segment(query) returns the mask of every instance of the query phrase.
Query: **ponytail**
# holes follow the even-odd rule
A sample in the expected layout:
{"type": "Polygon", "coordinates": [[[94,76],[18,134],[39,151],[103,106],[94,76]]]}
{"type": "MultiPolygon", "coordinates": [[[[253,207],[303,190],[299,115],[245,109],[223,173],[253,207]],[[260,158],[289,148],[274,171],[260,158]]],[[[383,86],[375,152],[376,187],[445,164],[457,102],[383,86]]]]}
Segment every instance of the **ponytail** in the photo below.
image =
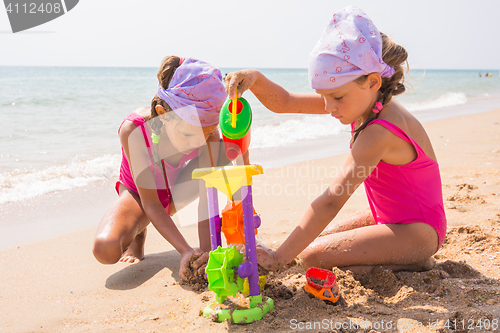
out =
{"type": "MultiPolygon", "coordinates": [[[[409,68],[406,62],[406,71],[403,67],[403,64],[407,61],[408,55],[407,51],[401,46],[393,42],[388,36],[381,32],[382,44],[382,58],[384,62],[395,70],[394,74],[388,78],[382,78],[382,83],[379,92],[379,96],[376,102],[380,102],[384,106],[388,104],[391,101],[392,97],[403,93],[406,89],[404,83],[404,73],[408,71],[409,68]]],[[[372,121],[378,118],[379,113],[372,112],[366,121],[358,128],[352,132],[354,135],[351,145],[355,142],[360,132],[372,121]]],[[[355,80],[359,85],[366,81],[368,74],[355,80]]]]}

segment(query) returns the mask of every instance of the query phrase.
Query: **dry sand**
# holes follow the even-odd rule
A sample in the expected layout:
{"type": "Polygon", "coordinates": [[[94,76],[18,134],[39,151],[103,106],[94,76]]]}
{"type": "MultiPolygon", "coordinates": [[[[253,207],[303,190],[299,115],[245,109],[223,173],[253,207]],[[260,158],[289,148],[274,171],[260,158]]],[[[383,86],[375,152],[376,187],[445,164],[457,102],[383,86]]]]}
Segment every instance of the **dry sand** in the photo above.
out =
{"type": "MultiPolygon", "coordinates": [[[[305,282],[305,273],[300,264],[270,274],[264,294],[274,299],[275,309],[261,321],[246,325],[212,322],[198,314],[214,298],[209,290],[194,291],[192,287],[180,282],[178,276],[179,254],[151,227],[148,234],[145,260],[135,264],[100,265],[92,256],[91,248],[95,227],[26,245],[11,247],[0,252],[0,332],[171,332],[190,331],[213,332],[229,331],[234,332],[297,331],[311,329],[318,332],[457,332],[500,331],[500,109],[488,113],[443,120],[425,125],[433,143],[441,168],[445,206],[448,219],[448,235],[442,247],[435,255],[436,265],[431,271],[393,273],[380,268],[369,274],[358,276],[334,268],[343,299],[335,307],[307,297],[302,288],[305,282]]],[[[258,239],[276,248],[294,227],[308,203],[326,187],[331,176],[343,165],[344,155],[264,171],[265,175],[254,178],[255,208],[262,218],[258,239]]],[[[116,198],[110,195],[104,199],[88,199],[91,194],[73,193],[62,196],[72,198],[64,208],[53,207],[54,215],[67,217],[70,224],[75,207],[81,207],[75,199],[80,197],[84,204],[84,215],[94,219],[116,198]]],[[[358,189],[339,216],[346,216],[367,207],[363,189],[358,189]]],[[[190,244],[197,245],[197,230],[193,227],[185,227],[181,229],[190,244]]],[[[97,191],[101,187],[89,188],[88,192],[97,191]]],[[[8,210],[12,216],[15,207],[8,210]]],[[[112,186],[111,181],[103,185],[112,186]]]]}

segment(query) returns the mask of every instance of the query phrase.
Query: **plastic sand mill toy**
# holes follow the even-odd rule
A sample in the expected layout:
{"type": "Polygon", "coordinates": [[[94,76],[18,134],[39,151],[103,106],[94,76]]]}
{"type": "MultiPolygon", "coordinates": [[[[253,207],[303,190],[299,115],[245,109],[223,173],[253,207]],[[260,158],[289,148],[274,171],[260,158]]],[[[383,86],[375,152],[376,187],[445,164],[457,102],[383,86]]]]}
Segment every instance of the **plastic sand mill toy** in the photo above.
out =
{"type": "MultiPolygon", "coordinates": [[[[256,248],[255,235],[261,223],[260,217],[254,212],[252,196],[252,176],[264,173],[260,165],[235,165],[226,167],[201,168],[193,170],[192,179],[203,179],[207,189],[210,231],[211,249],[206,269],[209,289],[215,293],[215,301],[203,310],[204,315],[220,322],[230,320],[239,324],[250,323],[261,319],[274,308],[273,300],[262,296],[260,292],[263,279],[259,277],[256,248]],[[223,304],[228,296],[235,297],[238,292],[243,292],[245,288],[245,279],[247,279],[248,306],[240,306],[235,309],[224,309],[223,304]],[[218,190],[222,192],[228,197],[228,204],[222,212],[222,217],[219,216],[218,190]],[[239,243],[245,244],[245,256],[233,246],[222,248],[221,230],[224,234],[228,245],[239,243]],[[242,202],[235,202],[232,194],[241,189],[242,202]]],[[[231,122],[230,126],[238,126],[240,118],[235,112],[230,117],[222,111],[230,112],[228,107],[222,107],[220,118],[221,129],[223,128],[222,119],[230,118],[231,122]]],[[[247,102],[250,115],[249,122],[247,117],[241,121],[246,123],[247,131],[240,131],[241,137],[235,136],[235,140],[242,139],[248,132],[251,121],[251,111],[247,102]]],[[[248,144],[242,146],[237,144],[238,148],[233,152],[234,158],[246,151],[248,144]]],[[[236,105],[236,98],[232,102],[236,105]]]]}

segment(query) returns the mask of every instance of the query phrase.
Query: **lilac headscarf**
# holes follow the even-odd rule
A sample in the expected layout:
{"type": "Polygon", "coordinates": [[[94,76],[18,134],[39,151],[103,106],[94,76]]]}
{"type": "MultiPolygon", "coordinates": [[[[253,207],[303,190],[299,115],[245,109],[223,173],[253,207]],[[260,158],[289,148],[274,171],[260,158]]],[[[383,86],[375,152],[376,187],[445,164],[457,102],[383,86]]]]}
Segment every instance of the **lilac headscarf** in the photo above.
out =
{"type": "Polygon", "coordinates": [[[176,70],[171,80],[167,89],[163,89],[160,85],[157,95],[168,104],[177,115],[184,120],[189,123],[196,126],[210,126],[218,123],[220,110],[227,97],[224,87],[220,70],[202,61],[186,58],[176,70]]]}
{"type": "Polygon", "coordinates": [[[360,9],[352,5],[334,14],[324,30],[322,35],[310,55],[308,76],[312,89],[335,89],[360,77],[374,72],[378,73],[383,77],[391,77],[394,72],[393,68],[387,65],[382,59],[382,40],[378,30],[368,16],[360,9]]]}

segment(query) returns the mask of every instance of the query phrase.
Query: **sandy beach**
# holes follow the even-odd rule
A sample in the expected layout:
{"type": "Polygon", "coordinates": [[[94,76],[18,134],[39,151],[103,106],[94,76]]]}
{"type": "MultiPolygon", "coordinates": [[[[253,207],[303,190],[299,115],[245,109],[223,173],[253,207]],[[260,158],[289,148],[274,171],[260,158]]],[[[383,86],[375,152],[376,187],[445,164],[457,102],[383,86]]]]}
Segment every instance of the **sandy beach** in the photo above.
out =
{"type": "MultiPolygon", "coordinates": [[[[392,272],[380,268],[369,274],[358,276],[335,269],[342,298],[338,305],[330,306],[317,299],[311,299],[304,293],[305,273],[300,264],[273,273],[268,278],[264,294],[274,300],[275,309],[261,321],[246,325],[214,322],[198,314],[215,297],[209,290],[195,290],[178,278],[180,255],[150,225],[146,245],[146,259],[136,264],[101,265],[93,257],[91,247],[96,227],[102,215],[116,198],[112,180],[95,183],[84,188],[48,194],[28,201],[2,205],[0,223],[4,231],[0,253],[0,332],[180,332],[185,331],[208,332],[278,332],[301,331],[330,332],[467,332],[500,331],[500,109],[490,112],[441,120],[424,125],[432,141],[441,169],[444,201],[448,220],[448,234],[442,247],[434,256],[437,263],[433,270],[422,272],[392,272]],[[57,219],[72,228],[32,232],[43,228],[31,228],[29,221],[47,223],[52,219],[57,219]],[[12,227],[19,221],[25,222],[23,229],[12,227]],[[69,233],[76,226],[81,230],[69,233]],[[50,235],[66,233],[47,239],[50,235]]],[[[309,203],[324,190],[344,162],[345,154],[267,170],[264,175],[254,177],[254,207],[263,220],[257,238],[266,244],[276,248],[293,229],[309,203]]],[[[368,207],[363,188],[359,188],[338,216],[344,217],[368,207]]],[[[197,246],[197,228],[187,225],[180,230],[192,246],[197,246]]]]}

